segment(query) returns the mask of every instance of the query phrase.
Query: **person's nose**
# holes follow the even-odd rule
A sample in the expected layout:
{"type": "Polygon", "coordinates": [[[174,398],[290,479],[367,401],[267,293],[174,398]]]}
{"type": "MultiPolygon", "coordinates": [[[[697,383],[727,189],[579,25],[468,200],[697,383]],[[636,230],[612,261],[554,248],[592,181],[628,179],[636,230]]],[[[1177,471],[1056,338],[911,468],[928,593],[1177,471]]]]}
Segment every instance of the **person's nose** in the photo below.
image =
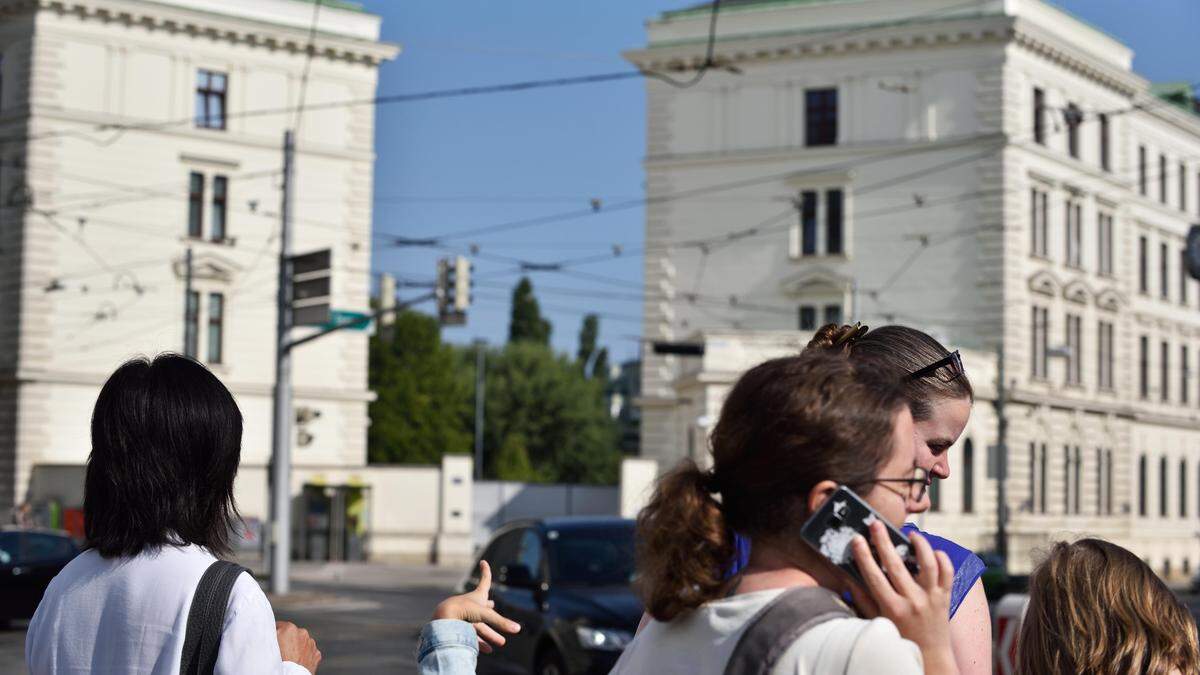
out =
{"type": "Polygon", "coordinates": [[[945,480],[950,478],[951,473],[948,458],[943,455],[942,457],[938,458],[930,469],[930,473],[937,479],[945,480]]]}

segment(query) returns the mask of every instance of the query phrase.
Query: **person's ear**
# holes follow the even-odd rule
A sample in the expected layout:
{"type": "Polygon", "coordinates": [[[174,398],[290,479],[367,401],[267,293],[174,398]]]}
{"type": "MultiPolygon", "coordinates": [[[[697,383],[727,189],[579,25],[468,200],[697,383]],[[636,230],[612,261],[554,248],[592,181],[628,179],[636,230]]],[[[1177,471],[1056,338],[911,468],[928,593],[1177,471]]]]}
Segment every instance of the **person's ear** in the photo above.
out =
{"type": "Polygon", "coordinates": [[[807,498],[807,504],[808,513],[815,513],[833,493],[837,489],[838,485],[835,481],[829,480],[823,480],[814,485],[810,491],[807,498]]]}

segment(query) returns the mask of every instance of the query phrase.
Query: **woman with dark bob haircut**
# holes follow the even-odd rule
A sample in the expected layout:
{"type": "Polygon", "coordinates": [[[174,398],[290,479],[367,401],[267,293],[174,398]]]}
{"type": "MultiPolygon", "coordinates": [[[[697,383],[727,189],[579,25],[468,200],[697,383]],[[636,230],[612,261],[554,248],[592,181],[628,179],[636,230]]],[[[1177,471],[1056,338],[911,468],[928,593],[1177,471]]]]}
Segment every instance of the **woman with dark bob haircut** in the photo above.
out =
{"type": "MultiPolygon", "coordinates": [[[[25,659],[32,675],[68,673],[136,673],[168,675],[179,674],[193,595],[209,565],[231,552],[230,534],[241,524],[232,493],[240,458],[243,418],[229,390],[209,371],[191,358],[164,353],[151,360],[142,357],[125,362],[105,383],[96,401],[91,424],[92,448],[86,471],[84,505],[86,551],[66,566],[50,585],[28,629],[25,659]]],[[[270,604],[255,580],[247,573],[237,576],[229,596],[214,673],[315,673],[321,657],[308,633],[289,623],[276,624],[270,604]]]]}

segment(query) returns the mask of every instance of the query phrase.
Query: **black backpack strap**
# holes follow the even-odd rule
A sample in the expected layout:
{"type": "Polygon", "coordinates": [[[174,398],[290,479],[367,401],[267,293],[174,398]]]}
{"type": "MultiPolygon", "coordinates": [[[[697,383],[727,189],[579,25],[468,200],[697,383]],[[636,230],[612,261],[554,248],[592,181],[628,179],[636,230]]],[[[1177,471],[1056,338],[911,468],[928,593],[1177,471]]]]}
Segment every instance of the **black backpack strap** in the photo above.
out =
{"type": "Polygon", "coordinates": [[[231,562],[218,560],[212,563],[203,574],[194,593],[189,613],[180,666],[180,675],[211,675],[214,670],[220,645],[229,598],[233,587],[239,576],[250,570],[231,562]]]}
{"type": "Polygon", "coordinates": [[[831,619],[853,617],[853,612],[832,591],[819,587],[799,587],[785,591],[753,617],[739,639],[724,669],[724,675],[764,675],[769,673],[783,655],[799,637],[812,627],[831,619]]]}

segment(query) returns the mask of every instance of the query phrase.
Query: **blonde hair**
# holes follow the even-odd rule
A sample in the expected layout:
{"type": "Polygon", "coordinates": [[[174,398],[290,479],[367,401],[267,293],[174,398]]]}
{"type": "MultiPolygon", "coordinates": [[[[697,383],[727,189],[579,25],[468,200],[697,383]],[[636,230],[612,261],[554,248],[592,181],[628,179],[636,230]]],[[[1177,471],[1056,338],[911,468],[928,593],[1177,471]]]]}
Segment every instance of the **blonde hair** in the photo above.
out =
{"type": "Polygon", "coordinates": [[[1188,611],[1144,562],[1125,549],[1105,541],[1089,538],[1070,543],[1058,542],[1030,577],[1030,599],[1018,642],[1017,671],[1023,675],[1049,675],[1087,673],[1110,675],[1143,674],[1200,673],[1200,658],[1196,624],[1188,611]]]}

